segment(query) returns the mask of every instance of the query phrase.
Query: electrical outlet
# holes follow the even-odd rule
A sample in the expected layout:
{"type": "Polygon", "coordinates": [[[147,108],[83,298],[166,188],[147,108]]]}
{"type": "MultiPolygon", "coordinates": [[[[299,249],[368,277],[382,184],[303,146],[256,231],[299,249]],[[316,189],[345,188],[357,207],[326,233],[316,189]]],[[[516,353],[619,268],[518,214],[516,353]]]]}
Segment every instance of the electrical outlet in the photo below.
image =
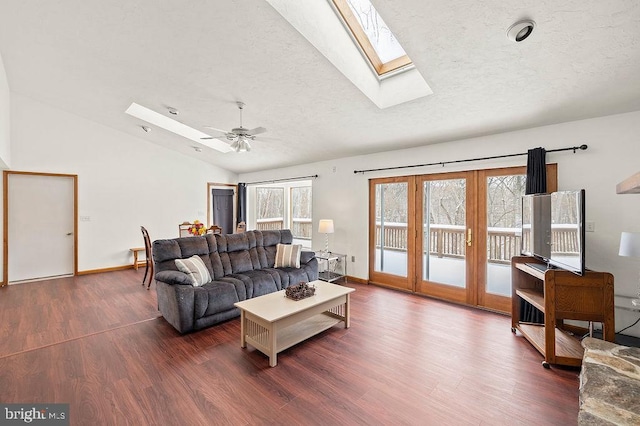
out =
{"type": "Polygon", "coordinates": [[[332,172],[335,173],[337,172],[337,167],[335,166],[332,167],[332,172]]]}
{"type": "Polygon", "coordinates": [[[79,219],[82,222],[89,222],[91,220],[90,216],[80,216],[79,219]]]}
{"type": "Polygon", "coordinates": [[[586,221],[585,225],[585,231],[588,232],[595,232],[595,222],[590,221],[586,221]]]}

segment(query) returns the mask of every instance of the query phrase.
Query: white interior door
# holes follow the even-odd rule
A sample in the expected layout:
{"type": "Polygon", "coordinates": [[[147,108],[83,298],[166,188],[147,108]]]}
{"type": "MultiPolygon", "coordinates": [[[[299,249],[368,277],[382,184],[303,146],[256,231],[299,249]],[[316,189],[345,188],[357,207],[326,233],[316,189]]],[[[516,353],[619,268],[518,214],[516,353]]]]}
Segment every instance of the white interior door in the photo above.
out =
{"type": "Polygon", "coordinates": [[[9,173],[8,178],[8,233],[8,283],[73,274],[75,267],[74,241],[75,207],[74,196],[75,186],[74,177],[31,174],[9,173]]]}

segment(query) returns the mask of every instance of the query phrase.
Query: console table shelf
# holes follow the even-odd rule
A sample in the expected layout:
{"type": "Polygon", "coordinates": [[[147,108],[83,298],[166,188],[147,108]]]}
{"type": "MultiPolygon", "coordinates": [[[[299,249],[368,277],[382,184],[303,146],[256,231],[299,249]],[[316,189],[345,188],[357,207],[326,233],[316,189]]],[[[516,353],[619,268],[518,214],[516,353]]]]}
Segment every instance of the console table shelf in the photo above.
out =
{"type": "Polygon", "coordinates": [[[571,326],[565,326],[564,320],[577,320],[602,323],[604,340],[614,341],[614,309],[613,276],[609,273],[587,271],[582,277],[567,271],[555,269],[542,271],[528,264],[542,264],[538,259],[525,256],[512,257],[512,332],[518,330],[544,357],[543,366],[548,369],[551,364],[574,366],[580,366],[583,358],[583,349],[579,341],[569,330],[571,326]],[[528,302],[544,313],[544,324],[536,324],[523,321],[520,312],[522,299],[528,302]]]}
{"type": "Polygon", "coordinates": [[[544,294],[535,290],[525,289],[516,290],[516,294],[522,298],[530,303],[538,309],[544,312],[544,294]]]}

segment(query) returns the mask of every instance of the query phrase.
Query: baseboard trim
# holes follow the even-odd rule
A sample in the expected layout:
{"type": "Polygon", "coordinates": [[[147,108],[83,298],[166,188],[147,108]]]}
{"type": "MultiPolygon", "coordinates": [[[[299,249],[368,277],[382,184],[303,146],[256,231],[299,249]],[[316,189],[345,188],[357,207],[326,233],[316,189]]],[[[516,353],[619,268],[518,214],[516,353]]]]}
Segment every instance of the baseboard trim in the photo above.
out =
{"type": "Polygon", "coordinates": [[[509,312],[505,312],[492,309],[481,306],[475,305],[471,305],[466,303],[448,300],[443,298],[433,296],[413,291],[412,290],[399,288],[384,284],[371,281],[368,284],[383,288],[391,290],[414,295],[419,297],[423,297],[435,300],[441,301],[441,302],[474,309],[478,309],[489,312],[496,313],[496,314],[509,316],[512,314],[509,312]]]}
{"type": "Polygon", "coordinates": [[[359,278],[350,276],[347,276],[346,278],[348,282],[351,282],[359,284],[369,284],[369,281],[366,279],[359,278]]]}
{"type": "MultiPolygon", "coordinates": [[[[103,268],[90,270],[78,271],[77,275],[86,275],[100,273],[118,271],[130,269],[132,269],[135,267],[132,265],[124,265],[120,266],[106,268],[103,268]]],[[[147,265],[143,264],[138,266],[140,267],[138,268],[147,267],[145,266],[147,265]]]]}
{"type": "Polygon", "coordinates": [[[407,289],[400,288],[385,284],[372,281],[367,281],[368,284],[397,291],[405,293],[418,294],[411,290],[407,289]]]}

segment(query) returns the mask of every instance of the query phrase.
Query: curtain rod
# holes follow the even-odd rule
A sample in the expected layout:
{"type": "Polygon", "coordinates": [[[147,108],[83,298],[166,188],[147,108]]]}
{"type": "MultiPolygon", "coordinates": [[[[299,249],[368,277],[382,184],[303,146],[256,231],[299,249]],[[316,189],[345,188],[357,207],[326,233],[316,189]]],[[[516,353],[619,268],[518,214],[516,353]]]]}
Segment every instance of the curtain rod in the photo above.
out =
{"type": "MultiPolygon", "coordinates": [[[[486,160],[528,155],[526,151],[525,153],[521,153],[501,155],[468,159],[447,161],[438,162],[414,165],[390,167],[374,169],[360,170],[354,170],[354,174],[361,173],[363,174],[368,172],[392,170],[408,168],[423,167],[427,166],[440,165],[444,167],[445,164],[461,163],[466,162],[486,160]]],[[[589,147],[585,144],[581,144],[583,145],[564,148],[550,150],[546,151],[548,153],[566,151],[572,150],[575,154],[577,150],[585,150],[589,147]]]]}
{"type": "Polygon", "coordinates": [[[270,180],[253,182],[245,183],[245,185],[252,185],[269,183],[273,183],[289,181],[303,180],[311,178],[317,178],[319,177],[316,173],[316,175],[303,176],[299,177],[287,178],[270,180]]]}

